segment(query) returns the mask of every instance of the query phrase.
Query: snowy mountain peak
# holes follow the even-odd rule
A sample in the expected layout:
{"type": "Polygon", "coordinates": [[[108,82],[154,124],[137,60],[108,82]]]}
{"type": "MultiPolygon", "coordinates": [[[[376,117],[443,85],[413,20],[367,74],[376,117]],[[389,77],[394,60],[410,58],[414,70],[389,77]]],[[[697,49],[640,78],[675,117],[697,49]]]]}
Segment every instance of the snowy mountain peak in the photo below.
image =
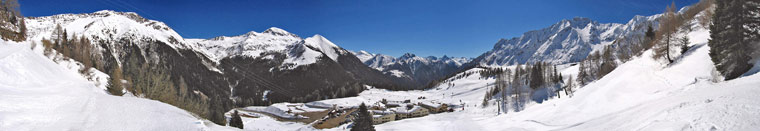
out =
{"type": "Polygon", "coordinates": [[[368,60],[373,58],[374,56],[375,58],[375,54],[373,54],[363,50],[361,50],[357,52],[351,51],[352,55],[353,54],[359,59],[363,62],[368,61],[368,60]]]}
{"type": "Polygon", "coordinates": [[[316,63],[319,57],[323,55],[338,63],[338,56],[348,53],[346,51],[324,37],[318,34],[304,39],[296,35],[276,27],[272,27],[260,33],[252,31],[245,34],[231,37],[222,36],[211,39],[191,39],[192,43],[199,47],[200,52],[204,53],[212,59],[216,61],[232,56],[243,56],[253,58],[259,58],[270,59],[275,58],[270,54],[275,53],[285,54],[286,58],[283,64],[288,68],[294,68],[300,65],[306,65],[316,63]],[[294,63],[294,67],[289,65],[294,63]]]}
{"type": "Polygon", "coordinates": [[[361,50],[357,53],[355,54],[359,54],[366,55],[364,54],[369,55],[375,55],[373,54],[363,50],[361,50]]]}
{"type": "Polygon", "coordinates": [[[573,18],[565,21],[570,21],[576,23],[590,23],[594,21],[589,18],[585,17],[575,17],[573,18]]]}
{"type": "Polygon", "coordinates": [[[94,14],[115,14],[116,12],[117,11],[109,10],[102,10],[94,12],[94,14]]]}
{"type": "Polygon", "coordinates": [[[30,39],[35,40],[40,40],[44,38],[50,38],[56,25],[61,25],[69,34],[83,35],[92,38],[93,41],[100,41],[98,40],[109,41],[130,40],[141,46],[148,42],[142,40],[153,40],[160,41],[174,48],[191,48],[180,35],[163,22],[147,19],[133,12],[118,12],[110,10],[102,10],[93,13],[77,14],[63,14],[51,16],[39,17],[30,17],[27,22],[30,39]]]}
{"type": "Polygon", "coordinates": [[[401,59],[411,59],[415,57],[416,57],[416,55],[411,53],[406,53],[400,57],[398,58],[401,59]]]}
{"type": "Polygon", "coordinates": [[[630,22],[625,24],[613,23],[605,23],[601,24],[588,18],[578,17],[563,20],[549,27],[524,33],[522,36],[509,39],[501,39],[497,42],[492,50],[487,52],[480,56],[475,61],[479,64],[485,66],[495,66],[541,62],[547,62],[555,64],[559,64],[580,61],[593,51],[601,50],[604,46],[609,45],[619,38],[643,34],[646,28],[642,28],[651,23],[655,23],[659,15],[645,17],[641,16],[634,17],[630,22]]]}
{"type": "Polygon", "coordinates": [[[339,55],[346,53],[339,47],[319,34],[317,34],[311,37],[307,38],[306,37],[304,44],[313,47],[322,52],[328,57],[333,60],[337,62],[338,60],[339,55]]]}
{"type": "Polygon", "coordinates": [[[276,35],[285,36],[298,36],[296,35],[286,31],[283,29],[275,27],[271,27],[268,29],[261,33],[263,33],[276,35]]]}
{"type": "Polygon", "coordinates": [[[590,25],[592,25],[591,26],[599,24],[597,22],[585,17],[575,17],[571,19],[564,19],[557,23],[553,25],[553,27],[566,28],[584,28],[590,25]]]}

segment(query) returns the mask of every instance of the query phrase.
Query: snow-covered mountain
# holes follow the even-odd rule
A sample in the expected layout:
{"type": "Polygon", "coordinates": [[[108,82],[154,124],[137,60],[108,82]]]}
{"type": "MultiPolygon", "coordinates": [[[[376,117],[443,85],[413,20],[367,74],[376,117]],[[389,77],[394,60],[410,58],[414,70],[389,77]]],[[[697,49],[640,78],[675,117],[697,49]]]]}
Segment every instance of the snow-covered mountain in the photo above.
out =
{"type": "Polygon", "coordinates": [[[493,49],[476,58],[473,63],[486,66],[495,65],[510,65],[519,63],[521,64],[539,62],[548,62],[554,64],[559,64],[579,61],[585,59],[591,52],[603,49],[604,46],[612,43],[619,38],[628,37],[636,37],[644,33],[650,24],[656,27],[656,21],[661,15],[655,15],[651,16],[636,16],[626,24],[612,23],[599,23],[588,18],[576,17],[577,18],[563,20],[546,28],[527,32],[521,36],[508,39],[501,39],[494,45],[493,49]]]}
{"type": "Polygon", "coordinates": [[[416,56],[415,54],[407,53],[397,58],[388,55],[380,54],[374,54],[361,50],[357,52],[351,52],[355,55],[367,65],[370,67],[383,72],[384,74],[399,78],[409,79],[415,81],[418,86],[424,86],[434,80],[438,80],[459,70],[463,65],[471,60],[470,58],[462,57],[450,57],[446,56],[440,57],[431,56],[425,57],[416,56]]]}
{"type": "Polygon", "coordinates": [[[137,96],[164,101],[197,114],[215,122],[224,122],[223,112],[236,106],[263,105],[273,102],[294,101],[307,101],[355,95],[362,90],[364,85],[393,89],[409,89],[411,84],[398,84],[409,80],[394,78],[368,67],[352,54],[318,34],[305,39],[278,28],[271,28],[263,32],[250,32],[242,35],[229,37],[224,36],[206,40],[198,39],[185,39],[164,23],[146,19],[132,12],[118,12],[106,10],[92,13],[78,14],[65,14],[41,17],[29,17],[26,22],[30,40],[38,42],[44,39],[51,39],[57,24],[68,34],[69,39],[84,36],[90,40],[94,49],[95,60],[103,63],[95,68],[103,72],[113,72],[117,67],[122,69],[130,92],[136,92],[137,96]],[[167,91],[178,90],[185,93],[167,93],[151,94],[155,91],[167,91]],[[182,85],[179,89],[163,89],[172,85],[182,85]],[[152,87],[148,85],[169,85],[152,87]]]}
{"type": "Polygon", "coordinates": [[[338,62],[338,57],[342,55],[346,55],[348,52],[333,43],[322,36],[318,34],[308,38],[303,39],[296,35],[279,28],[273,27],[261,33],[255,32],[249,32],[245,34],[237,36],[221,36],[210,39],[186,39],[199,48],[199,51],[203,52],[216,61],[218,61],[224,58],[234,56],[244,56],[254,58],[264,58],[271,59],[275,57],[272,54],[264,55],[263,54],[275,52],[281,53],[286,55],[286,60],[282,63],[284,67],[291,69],[303,65],[315,64],[320,57],[326,57],[335,62],[338,62]]]}
{"type": "MultiPolygon", "coordinates": [[[[36,43],[44,39],[50,40],[56,38],[53,33],[59,24],[66,33],[69,40],[81,37],[89,38],[92,48],[92,60],[97,62],[95,68],[102,72],[112,72],[118,68],[123,71],[126,85],[125,89],[136,96],[162,101],[200,115],[205,118],[220,124],[225,120],[219,111],[232,108],[233,101],[228,99],[232,94],[230,88],[218,88],[222,87],[231,87],[225,75],[219,70],[214,62],[203,54],[196,51],[196,47],[186,42],[178,33],[162,22],[146,19],[132,12],[119,12],[104,10],[92,13],[76,14],[64,14],[41,17],[30,17],[26,20],[28,31],[27,39],[36,43]],[[166,94],[156,92],[178,90],[183,93],[166,94]],[[183,88],[175,89],[170,85],[183,85],[183,88]],[[188,105],[198,105],[192,108],[188,105]]],[[[60,42],[61,46],[71,46],[60,42]]]]}
{"type": "Polygon", "coordinates": [[[191,48],[178,33],[162,22],[153,20],[146,19],[133,12],[117,12],[109,10],[103,10],[92,13],[80,14],[64,14],[42,17],[31,17],[27,19],[28,33],[28,37],[33,40],[50,39],[53,32],[57,25],[61,25],[70,35],[84,35],[94,39],[92,41],[105,41],[130,40],[130,42],[136,43],[140,46],[144,46],[148,42],[140,42],[146,40],[155,40],[163,42],[172,47],[177,48],[191,48]]]}

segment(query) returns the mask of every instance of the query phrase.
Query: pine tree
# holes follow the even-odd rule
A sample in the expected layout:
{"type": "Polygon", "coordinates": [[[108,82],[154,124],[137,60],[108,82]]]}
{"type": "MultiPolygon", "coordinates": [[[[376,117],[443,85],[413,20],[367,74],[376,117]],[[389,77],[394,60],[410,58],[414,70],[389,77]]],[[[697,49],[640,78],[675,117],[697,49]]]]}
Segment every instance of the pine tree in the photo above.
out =
{"type": "Polygon", "coordinates": [[[515,112],[517,112],[521,111],[523,106],[524,96],[522,92],[522,88],[524,87],[525,80],[527,79],[524,74],[525,70],[522,65],[518,64],[517,66],[516,64],[515,72],[512,78],[513,78],[511,83],[510,86],[512,90],[512,93],[515,94],[513,99],[512,100],[512,107],[515,112]]]}
{"type": "Polygon", "coordinates": [[[67,31],[64,28],[63,32],[62,37],[60,41],[61,41],[61,48],[63,55],[68,57],[72,56],[70,54],[70,48],[71,48],[68,41],[67,31]]]}
{"type": "Polygon", "coordinates": [[[530,88],[535,89],[541,88],[544,84],[544,75],[543,71],[544,71],[542,63],[538,62],[536,63],[535,63],[531,69],[529,82],[530,86],[530,88]]]}
{"type": "Polygon", "coordinates": [[[751,15],[759,9],[760,3],[758,2],[743,0],[719,0],[715,2],[716,6],[713,18],[713,22],[710,28],[711,33],[710,35],[711,39],[708,43],[711,59],[715,65],[717,70],[723,75],[726,80],[734,79],[740,76],[747,71],[753,66],[753,65],[748,62],[752,59],[750,55],[755,49],[752,48],[752,42],[756,42],[758,39],[757,27],[760,22],[756,15],[751,15]],[[745,27],[751,27],[749,29],[745,27]]]}
{"type": "Polygon", "coordinates": [[[652,40],[650,39],[654,39],[656,34],[655,33],[653,28],[651,24],[649,24],[647,28],[647,30],[645,34],[646,38],[652,40]]]}
{"type": "Polygon", "coordinates": [[[689,49],[689,46],[688,45],[690,44],[688,36],[683,36],[681,39],[681,53],[682,55],[686,53],[689,49]]]}
{"type": "Polygon", "coordinates": [[[234,127],[241,129],[244,129],[244,125],[242,121],[242,119],[239,114],[237,110],[234,110],[233,115],[232,113],[232,118],[230,119],[229,126],[234,127]]]}
{"type": "Polygon", "coordinates": [[[363,103],[359,106],[358,115],[354,121],[354,125],[351,130],[352,131],[375,131],[372,120],[372,116],[369,113],[367,107],[364,103],[363,103]]]}

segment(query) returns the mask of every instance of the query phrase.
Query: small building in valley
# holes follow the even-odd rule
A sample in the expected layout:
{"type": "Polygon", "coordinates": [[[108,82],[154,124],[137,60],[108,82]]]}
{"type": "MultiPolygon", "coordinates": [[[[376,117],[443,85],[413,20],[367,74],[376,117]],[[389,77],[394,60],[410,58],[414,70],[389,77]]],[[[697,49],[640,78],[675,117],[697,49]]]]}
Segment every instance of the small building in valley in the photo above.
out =
{"type": "Polygon", "coordinates": [[[380,124],[396,120],[396,114],[392,112],[388,111],[375,110],[371,110],[370,112],[372,115],[373,120],[373,124],[380,124]]]}
{"type": "Polygon", "coordinates": [[[446,112],[448,109],[448,105],[444,103],[432,102],[419,102],[418,105],[422,106],[422,107],[427,109],[431,112],[429,113],[435,113],[446,112]]]}
{"type": "Polygon", "coordinates": [[[408,105],[410,106],[392,108],[391,110],[395,112],[396,114],[396,120],[408,118],[425,116],[429,114],[429,111],[426,109],[419,106],[412,105],[408,105]]]}

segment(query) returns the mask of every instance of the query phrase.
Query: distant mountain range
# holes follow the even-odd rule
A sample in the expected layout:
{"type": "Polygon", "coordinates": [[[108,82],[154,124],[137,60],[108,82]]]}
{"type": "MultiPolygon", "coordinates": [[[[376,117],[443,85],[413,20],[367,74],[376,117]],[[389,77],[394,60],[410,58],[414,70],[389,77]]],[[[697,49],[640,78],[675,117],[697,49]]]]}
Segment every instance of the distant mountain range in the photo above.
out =
{"type": "Polygon", "coordinates": [[[450,57],[446,56],[438,57],[432,56],[424,57],[420,57],[410,53],[407,53],[397,58],[391,56],[380,54],[374,54],[362,50],[357,52],[351,52],[354,54],[363,62],[370,67],[383,72],[383,74],[390,75],[394,77],[408,79],[414,81],[416,86],[424,86],[434,80],[437,80],[459,70],[463,64],[470,62],[471,58],[461,57],[450,57]]]}
{"type": "Polygon", "coordinates": [[[624,37],[637,37],[642,36],[647,29],[648,24],[656,27],[656,23],[660,15],[655,15],[651,16],[636,16],[626,24],[612,23],[599,23],[588,18],[576,17],[577,18],[563,20],[546,28],[527,32],[521,36],[508,39],[501,39],[494,45],[493,49],[479,56],[473,60],[473,64],[485,66],[497,66],[519,64],[526,64],[538,62],[546,62],[554,64],[559,64],[577,62],[584,59],[592,52],[602,50],[604,46],[613,44],[617,40],[624,37]]]}

